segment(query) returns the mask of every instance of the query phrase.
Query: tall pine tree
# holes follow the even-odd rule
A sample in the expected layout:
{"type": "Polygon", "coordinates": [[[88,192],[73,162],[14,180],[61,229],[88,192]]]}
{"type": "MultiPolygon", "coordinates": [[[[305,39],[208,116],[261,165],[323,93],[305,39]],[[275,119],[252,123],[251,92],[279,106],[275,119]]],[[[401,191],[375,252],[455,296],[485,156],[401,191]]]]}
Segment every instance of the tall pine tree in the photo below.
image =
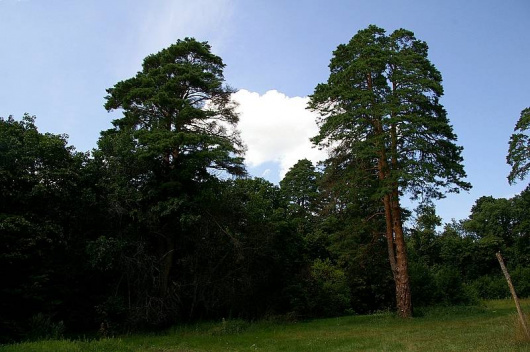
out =
{"type": "MultiPolygon", "coordinates": [[[[178,256],[184,250],[179,247],[186,235],[193,236],[194,224],[200,214],[195,208],[193,201],[195,195],[200,194],[205,184],[223,175],[245,175],[242,155],[244,147],[237,131],[238,115],[235,111],[236,104],[231,99],[232,90],[224,84],[223,70],[225,66],[221,58],[211,53],[208,43],[186,38],[144,59],[142,70],[132,78],[119,82],[107,91],[105,108],[109,111],[118,109],[123,112],[123,116],[113,121],[114,128],[103,132],[99,144],[99,157],[107,171],[111,208],[116,214],[118,220],[126,218],[123,228],[129,229],[128,237],[148,244],[149,253],[144,258],[151,258],[153,279],[151,273],[136,275],[148,278],[142,286],[151,285],[134,291],[145,292],[145,297],[138,297],[137,301],[148,306],[138,311],[148,311],[148,307],[158,306],[153,318],[147,315],[146,320],[163,321],[180,300],[176,283],[178,256]]],[[[148,266],[139,262],[137,272],[145,271],[148,266]]]]}
{"type": "Polygon", "coordinates": [[[327,83],[319,84],[310,98],[309,108],[319,113],[319,133],[311,140],[318,146],[330,148],[330,159],[352,164],[357,169],[357,175],[351,181],[351,187],[370,184],[371,198],[381,202],[386,224],[385,234],[387,241],[389,259],[395,283],[398,314],[403,317],[411,317],[412,311],[408,263],[403,230],[402,196],[407,193],[414,199],[440,198],[444,196],[442,189],[454,192],[472,187],[461,179],[465,177],[461,154],[462,148],[455,144],[456,137],[448,120],[446,112],[439,100],[443,93],[441,74],[428,59],[428,48],[426,43],[415,38],[413,33],[400,28],[388,36],[382,28],[371,25],[366,29],[359,31],[348,44],[338,46],[329,65],[331,72],[327,83]]]}

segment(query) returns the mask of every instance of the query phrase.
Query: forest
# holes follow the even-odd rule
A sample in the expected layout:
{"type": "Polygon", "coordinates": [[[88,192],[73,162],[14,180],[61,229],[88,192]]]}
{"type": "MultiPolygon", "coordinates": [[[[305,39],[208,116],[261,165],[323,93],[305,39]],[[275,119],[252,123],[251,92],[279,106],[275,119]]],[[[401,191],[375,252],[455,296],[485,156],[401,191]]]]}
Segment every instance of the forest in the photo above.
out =
{"type": "MultiPolygon", "coordinates": [[[[105,110],[122,112],[109,130],[102,131],[95,150],[83,153],[68,144],[67,135],[40,133],[35,115],[0,118],[0,324],[0,343],[90,333],[108,335],[140,330],[155,330],[184,322],[234,318],[252,320],[270,317],[293,320],[392,310],[400,317],[414,317],[414,306],[477,304],[482,299],[509,297],[510,293],[494,254],[502,252],[520,297],[530,297],[530,187],[509,199],[484,196],[477,199],[469,217],[443,224],[432,202],[450,193],[469,190],[471,185],[465,181],[464,161],[446,112],[439,100],[443,94],[442,75],[428,59],[428,45],[403,28],[390,33],[371,25],[332,52],[329,80],[316,86],[308,107],[319,114],[319,132],[312,140],[315,146],[328,150],[328,159],[317,165],[302,157],[277,185],[247,174],[244,162],[245,145],[238,134],[236,105],[230,97],[235,91],[224,82],[222,59],[211,52],[210,44],[186,38],[144,59],[141,71],[107,90],[105,110]],[[418,201],[416,209],[408,209],[401,204],[408,198],[418,201]]],[[[523,181],[530,168],[530,108],[524,109],[507,146],[507,162],[512,168],[507,182],[523,181]]]]}

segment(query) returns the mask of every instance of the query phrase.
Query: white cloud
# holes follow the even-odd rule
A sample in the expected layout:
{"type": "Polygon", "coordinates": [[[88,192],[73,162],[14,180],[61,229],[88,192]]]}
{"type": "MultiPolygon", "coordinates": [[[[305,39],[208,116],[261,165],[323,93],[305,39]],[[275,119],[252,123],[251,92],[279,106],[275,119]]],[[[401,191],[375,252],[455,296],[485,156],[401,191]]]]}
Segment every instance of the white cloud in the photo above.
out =
{"type": "Polygon", "coordinates": [[[318,130],[316,123],[316,114],[306,109],[309,97],[289,97],[275,90],[269,91],[262,95],[245,90],[241,90],[234,94],[234,98],[239,104],[238,110],[240,114],[239,128],[241,132],[241,136],[247,147],[246,162],[248,166],[255,167],[268,162],[275,162],[280,164],[280,180],[288,170],[300,159],[306,158],[315,163],[326,158],[326,153],[313,147],[309,139],[317,134],[318,130]]]}

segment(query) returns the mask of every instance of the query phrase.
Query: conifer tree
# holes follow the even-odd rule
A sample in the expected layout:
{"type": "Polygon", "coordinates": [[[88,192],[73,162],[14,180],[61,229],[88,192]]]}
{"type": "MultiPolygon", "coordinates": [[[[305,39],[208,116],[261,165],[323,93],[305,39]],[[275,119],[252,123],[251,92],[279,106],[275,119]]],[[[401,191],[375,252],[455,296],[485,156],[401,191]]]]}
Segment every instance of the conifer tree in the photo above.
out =
{"type": "Polygon", "coordinates": [[[444,197],[443,189],[452,192],[470,189],[470,184],[462,180],[465,176],[461,154],[462,148],[456,145],[456,137],[448,120],[446,112],[439,100],[443,93],[441,74],[429,60],[427,44],[415,38],[414,33],[401,28],[388,35],[380,28],[372,25],[354,35],[348,44],[339,45],[333,54],[330,65],[330,75],[327,82],[318,85],[310,99],[309,108],[319,113],[319,133],[312,140],[316,145],[329,148],[331,159],[356,168],[356,175],[350,182],[352,188],[370,184],[370,198],[381,202],[386,224],[385,234],[387,241],[390,264],[395,283],[398,314],[402,317],[410,317],[412,312],[408,264],[403,229],[403,212],[401,200],[405,193],[412,198],[425,200],[444,197]]]}

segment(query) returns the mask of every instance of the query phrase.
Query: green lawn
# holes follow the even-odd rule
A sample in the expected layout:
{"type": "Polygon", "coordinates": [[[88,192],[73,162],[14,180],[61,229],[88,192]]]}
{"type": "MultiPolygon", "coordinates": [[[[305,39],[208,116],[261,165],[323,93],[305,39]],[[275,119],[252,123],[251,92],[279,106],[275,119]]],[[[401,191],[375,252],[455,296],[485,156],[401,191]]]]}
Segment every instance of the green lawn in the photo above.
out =
{"type": "MultiPolygon", "coordinates": [[[[64,352],[86,351],[169,352],[215,351],[411,351],[530,351],[530,342],[524,342],[522,331],[517,329],[517,317],[513,302],[508,300],[486,302],[483,307],[457,307],[424,309],[418,312],[419,317],[407,320],[402,320],[389,313],[385,313],[366,316],[353,316],[325,319],[294,323],[279,323],[267,322],[247,323],[240,321],[229,321],[176,327],[161,334],[124,336],[117,338],[88,341],[47,341],[1,346],[0,352],[16,351],[25,352],[37,351],[64,352]]],[[[530,313],[530,300],[523,300],[522,306],[526,313],[530,313]]]]}

